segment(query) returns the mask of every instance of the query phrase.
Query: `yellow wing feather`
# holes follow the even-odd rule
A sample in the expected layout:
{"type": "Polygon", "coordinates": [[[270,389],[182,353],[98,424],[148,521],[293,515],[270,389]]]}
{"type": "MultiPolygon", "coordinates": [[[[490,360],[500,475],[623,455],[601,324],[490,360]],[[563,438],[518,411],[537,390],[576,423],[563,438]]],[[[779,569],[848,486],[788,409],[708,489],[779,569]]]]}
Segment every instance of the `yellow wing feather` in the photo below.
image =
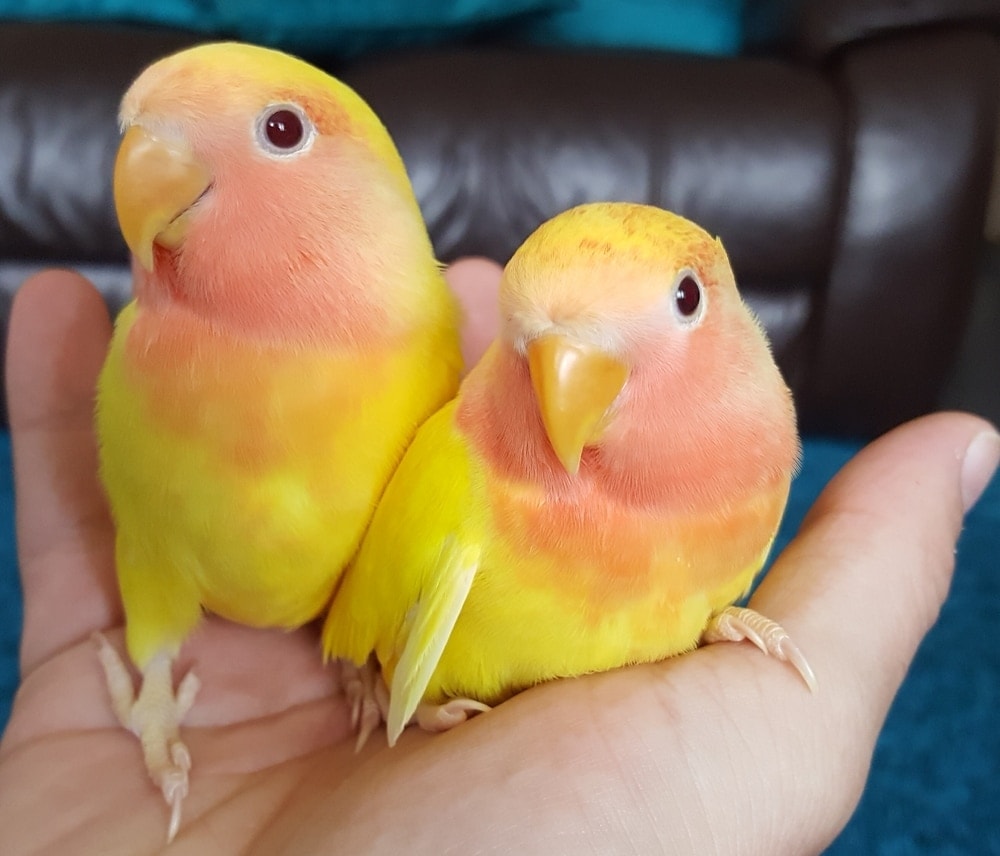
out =
{"type": "Polygon", "coordinates": [[[323,631],[324,652],[330,657],[350,659],[360,666],[374,650],[386,668],[387,680],[391,680],[395,664],[407,643],[415,610],[427,591],[438,586],[440,569],[458,567],[443,552],[446,543],[461,554],[466,546],[481,541],[482,514],[469,505],[472,478],[471,459],[453,425],[455,402],[449,403],[423,424],[385,491],[356,559],[346,572],[335,597],[323,631]]]}
{"type": "Polygon", "coordinates": [[[442,547],[440,559],[415,606],[406,634],[406,642],[398,660],[390,689],[390,703],[386,721],[389,744],[393,745],[415,712],[427,688],[464,605],[479,566],[481,551],[478,546],[470,545],[461,546],[454,538],[448,538],[442,547]]]}

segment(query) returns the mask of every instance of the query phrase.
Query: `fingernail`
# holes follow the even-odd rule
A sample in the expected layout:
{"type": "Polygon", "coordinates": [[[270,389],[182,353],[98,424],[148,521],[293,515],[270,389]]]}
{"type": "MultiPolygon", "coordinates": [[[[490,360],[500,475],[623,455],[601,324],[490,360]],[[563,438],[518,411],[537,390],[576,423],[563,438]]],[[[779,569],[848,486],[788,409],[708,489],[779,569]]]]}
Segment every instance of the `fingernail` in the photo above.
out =
{"type": "Polygon", "coordinates": [[[962,465],[960,481],[964,508],[966,512],[974,506],[991,480],[1000,460],[1000,435],[988,429],[976,436],[967,448],[962,465]]]}

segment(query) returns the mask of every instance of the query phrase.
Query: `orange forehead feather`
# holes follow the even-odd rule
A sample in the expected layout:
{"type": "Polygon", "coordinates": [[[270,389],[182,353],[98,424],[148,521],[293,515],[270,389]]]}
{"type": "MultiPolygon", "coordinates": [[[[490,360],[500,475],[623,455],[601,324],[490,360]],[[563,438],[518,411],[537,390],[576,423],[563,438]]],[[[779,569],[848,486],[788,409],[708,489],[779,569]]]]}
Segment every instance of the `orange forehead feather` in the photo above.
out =
{"type": "Polygon", "coordinates": [[[123,97],[120,112],[121,124],[127,125],[140,119],[153,125],[162,124],[183,133],[197,146],[198,138],[208,138],[221,122],[251,124],[259,112],[271,105],[290,102],[299,105],[315,124],[319,133],[331,136],[350,136],[362,141],[379,157],[405,175],[397,150],[383,124],[363,99],[349,87],[309,63],[279,51],[236,42],[205,43],[158,60],[142,72],[123,97]]]}
{"type": "Polygon", "coordinates": [[[510,260],[505,273],[503,298],[514,304],[574,305],[580,303],[610,303],[621,309],[652,305],[668,294],[676,274],[685,267],[695,269],[708,285],[732,279],[728,259],[720,242],[699,226],[680,216],[652,206],[624,203],[592,203],[575,207],[542,224],[523,244],[510,260]]]}

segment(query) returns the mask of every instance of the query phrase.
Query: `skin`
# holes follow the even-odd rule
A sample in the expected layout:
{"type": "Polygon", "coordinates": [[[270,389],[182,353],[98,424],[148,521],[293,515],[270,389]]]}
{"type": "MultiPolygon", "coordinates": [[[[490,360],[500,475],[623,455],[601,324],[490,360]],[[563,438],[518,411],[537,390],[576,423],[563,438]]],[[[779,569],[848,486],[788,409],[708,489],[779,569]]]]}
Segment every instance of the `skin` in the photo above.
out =
{"type": "MultiPolygon", "coordinates": [[[[810,696],[792,670],[757,656],[748,644],[711,646],[674,660],[535,688],[445,735],[408,729],[393,751],[375,738],[356,756],[345,703],[319,657],[316,628],[287,633],[252,630],[209,618],[185,647],[181,667],[197,661],[206,687],[184,730],[196,760],[185,821],[169,853],[261,854],[351,852],[741,853],[818,852],[841,830],[859,798],[887,708],[948,590],[963,511],[985,486],[1000,454],[1000,441],[986,422],[967,414],[938,414],[904,425],[862,451],[831,483],[750,604],[783,624],[810,656],[822,689],[810,696]]],[[[92,287],[75,274],[51,271],[29,280],[14,302],[7,365],[17,490],[17,521],[25,606],[21,689],[0,750],[0,853],[160,853],[167,816],[162,798],[145,778],[138,747],[112,715],[90,635],[101,628],[120,646],[122,617],[114,582],[111,527],[97,481],[92,421],[92,392],[111,329],[102,303],[92,287]]],[[[498,269],[480,260],[455,265],[450,276],[464,300],[492,301],[498,269]]],[[[477,332],[467,344],[472,353],[486,341],[477,332]]]]}

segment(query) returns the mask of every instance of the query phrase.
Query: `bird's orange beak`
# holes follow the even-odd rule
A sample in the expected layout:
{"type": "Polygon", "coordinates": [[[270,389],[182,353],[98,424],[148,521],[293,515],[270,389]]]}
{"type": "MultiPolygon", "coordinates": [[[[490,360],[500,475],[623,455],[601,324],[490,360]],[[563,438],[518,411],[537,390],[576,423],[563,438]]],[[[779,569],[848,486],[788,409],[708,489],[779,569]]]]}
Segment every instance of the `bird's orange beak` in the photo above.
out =
{"type": "Polygon", "coordinates": [[[188,223],[186,212],[211,183],[211,177],[206,167],[200,163],[182,140],[165,140],[155,136],[140,126],[134,124],[125,132],[116,157],[113,180],[114,201],[121,231],[126,243],[142,266],[152,271],[154,242],[172,249],[178,247],[186,234],[188,223]]]}
{"type": "Polygon", "coordinates": [[[530,373],[545,430],[555,453],[569,474],[577,473],[584,447],[599,440],[605,427],[608,411],[624,385],[628,371],[626,364],[594,346],[559,335],[546,335],[534,340],[527,347],[530,373]]]}

